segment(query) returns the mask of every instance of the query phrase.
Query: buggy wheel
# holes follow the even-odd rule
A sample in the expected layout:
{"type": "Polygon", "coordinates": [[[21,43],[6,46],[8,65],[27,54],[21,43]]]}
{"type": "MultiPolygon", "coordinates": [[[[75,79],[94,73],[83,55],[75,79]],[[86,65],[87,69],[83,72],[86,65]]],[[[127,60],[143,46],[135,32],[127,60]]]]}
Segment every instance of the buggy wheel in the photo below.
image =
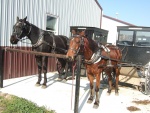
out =
{"type": "Polygon", "coordinates": [[[145,72],[145,78],[142,79],[145,79],[144,82],[140,82],[140,86],[138,87],[139,91],[140,91],[144,94],[146,95],[150,94],[150,65],[146,68],[144,69],[146,69],[145,72]]]}
{"type": "Polygon", "coordinates": [[[146,95],[145,84],[145,82],[140,82],[140,86],[138,86],[139,91],[146,95]]]}

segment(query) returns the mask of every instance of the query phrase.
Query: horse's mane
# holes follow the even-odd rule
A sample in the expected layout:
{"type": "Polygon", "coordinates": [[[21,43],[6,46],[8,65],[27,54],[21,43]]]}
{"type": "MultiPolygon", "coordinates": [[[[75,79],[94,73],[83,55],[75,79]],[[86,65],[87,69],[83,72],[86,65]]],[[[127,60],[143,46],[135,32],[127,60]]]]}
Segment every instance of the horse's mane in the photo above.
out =
{"type": "Polygon", "coordinates": [[[93,53],[97,51],[99,48],[98,49],[98,45],[93,39],[89,38],[85,38],[88,40],[90,48],[91,49],[93,53]]]}

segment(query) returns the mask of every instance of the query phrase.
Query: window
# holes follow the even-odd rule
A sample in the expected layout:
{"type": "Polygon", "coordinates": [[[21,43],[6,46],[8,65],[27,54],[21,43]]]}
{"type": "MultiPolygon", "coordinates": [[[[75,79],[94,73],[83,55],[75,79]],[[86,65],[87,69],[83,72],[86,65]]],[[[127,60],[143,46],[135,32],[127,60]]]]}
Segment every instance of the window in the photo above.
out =
{"type": "Polygon", "coordinates": [[[58,33],[58,17],[51,15],[47,15],[46,18],[46,30],[53,32],[56,34],[58,33]]]}
{"type": "Polygon", "coordinates": [[[150,32],[142,31],[137,31],[136,36],[136,45],[139,46],[150,46],[150,32]]]}
{"type": "Polygon", "coordinates": [[[121,30],[119,33],[119,38],[118,36],[119,40],[118,44],[125,45],[133,45],[133,36],[134,32],[132,31],[125,31],[121,30]]]}

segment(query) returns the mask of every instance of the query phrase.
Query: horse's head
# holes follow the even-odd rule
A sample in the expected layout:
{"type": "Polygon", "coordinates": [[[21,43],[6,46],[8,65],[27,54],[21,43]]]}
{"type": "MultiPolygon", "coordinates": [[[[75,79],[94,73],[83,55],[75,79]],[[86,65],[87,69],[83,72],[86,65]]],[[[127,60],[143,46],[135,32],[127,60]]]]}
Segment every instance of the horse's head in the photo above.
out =
{"type": "Polygon", "coordinates": [[[72,39],[71,37],[69,44],[69,48],[67,52],[67,56],[70,61],[74,61],[75,59],[75,58],[81,50],[83,44],[84,38],[83,40],[84,37],[79,36],[81,35],[75,35],[72,39]]]}
{"type": "Polygon", "coordinates": [[[11,36],[10,41],[12,44],[17,44],[18,41],[21,40],[21,39],[29,34],[31,30],[29,23],[26,21],[27,17],[26,17],[23,19],[19,19],[19,17],[17,17],[17,21],[13,27],[13,32],[11,36]]]}

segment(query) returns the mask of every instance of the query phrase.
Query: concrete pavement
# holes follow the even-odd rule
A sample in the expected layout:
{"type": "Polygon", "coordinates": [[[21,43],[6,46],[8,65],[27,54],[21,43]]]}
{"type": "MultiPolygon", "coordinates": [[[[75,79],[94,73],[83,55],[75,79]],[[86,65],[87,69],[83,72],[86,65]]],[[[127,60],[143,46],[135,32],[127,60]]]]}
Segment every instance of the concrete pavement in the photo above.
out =
{"type": "MultiPolygon", "coordinates": [[[[48,84],[47,82],[48,87],[45,89],[40,88],[42,87],[36,87],[35,84],[37,80],[37,75],[35,75],[24,77],[12,79],[4,80],[4,88],[0,89],[1,92],[6,93],[12,94],[20,97],[25,98],[35,103],[40,106],[44,106],[48,109],[51,109],[56,111],[56,113],[74,113],[74,105],[75,89],[75,85],[76,81],[74,80],[69,80],[66,82],[60,82],[56,80],[58,76],[56,72],[52,73],[48,73],[47,78],[48,76],[48,84]]],[[[126,87],[120,86],[119,89],[119,96],[115,96],[114,91],[112,91],[111,95],[107,97],[107,90],[106,85],[101,84],[100,93],[100,105],[98,109],[93,109],[93,105],[94,101],[91,105],[86,102],[89,96],[89,82],[85,77],[81,77],[80,85],[79,106],[79,113],[90,113],[88,112],[95,113],[132,113],[126,108],[130,106],[135,106],[141,109],[140,111],[133,112],[136,113],[149,113],[150,111],[150,104],[146,105],[138,105],[132,102],[132,101],[139,100],[150,100],[150,96],[149,95],[145,95],[140,92],[137,90],[130,87],[126,87]]]]}

